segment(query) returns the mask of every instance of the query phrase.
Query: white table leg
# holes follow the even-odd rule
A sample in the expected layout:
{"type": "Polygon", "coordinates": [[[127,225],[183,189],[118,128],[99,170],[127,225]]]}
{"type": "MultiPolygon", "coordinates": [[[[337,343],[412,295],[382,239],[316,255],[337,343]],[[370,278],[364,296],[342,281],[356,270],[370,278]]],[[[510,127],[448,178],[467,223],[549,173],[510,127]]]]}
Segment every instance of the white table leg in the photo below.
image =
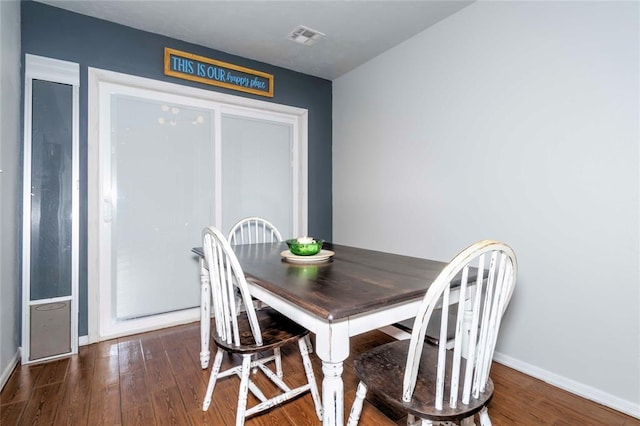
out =
{"type": "Polygon", "coordinates": [[[469,345],[473,327],[473,312],[474,304],[476,299],[476,295],[477,287],[473,284],[469,289],[466,297],[459,307],[462,306],[464,310],[463,313],[463,321],[462,328],[463,326],[462,343],[461,348],[465,358],[469,351],[469,345]]]}
{"type": "Polygon", "coordinates": [[[316,353],[321,360],[323,365],[322,369],[324,377],[322,383],[323,423],[324,426],[342,426],[344,423],[344,386],[342,378],[343,366],[343,361],[346,360],[349,354],[349,345],[348,322],[328,324],[316,331],[316,353]]]}
{"type": "Polygon", "coordinates": [[[334,426],[344,424],[344,386],[342,378],[343,366],[343,362],[332,363],[323,361],[322,369],[324,376],[322,384],[323,418],[323,425],[329,425],[334,426]]]}
{"type": "Polygon", "coordinates": [[[201,298],[200,303],[200,320],[201,342],[200,360],[202,369],[206,369],[208,366],[210,358],[210,324],[211,320],[210,311],[211,300],[210,289],[210,282],[208,272],[205,268],[204,261],[200,259],[201,298]]]}

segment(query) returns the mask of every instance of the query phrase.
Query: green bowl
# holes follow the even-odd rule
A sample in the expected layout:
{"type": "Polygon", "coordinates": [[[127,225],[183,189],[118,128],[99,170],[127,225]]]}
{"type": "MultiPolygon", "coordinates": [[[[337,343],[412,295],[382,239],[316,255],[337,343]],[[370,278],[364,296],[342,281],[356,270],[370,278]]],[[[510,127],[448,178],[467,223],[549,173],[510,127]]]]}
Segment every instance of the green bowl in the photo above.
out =
{"type": "Polygon", "coordinates": [[[323,240],[315,240],[311,243],[300,243],[295,239],[291,239],[286,241],[287,244],[291,253],[301,256],[308,256],[317,254],[322,248],[323,240]]]}

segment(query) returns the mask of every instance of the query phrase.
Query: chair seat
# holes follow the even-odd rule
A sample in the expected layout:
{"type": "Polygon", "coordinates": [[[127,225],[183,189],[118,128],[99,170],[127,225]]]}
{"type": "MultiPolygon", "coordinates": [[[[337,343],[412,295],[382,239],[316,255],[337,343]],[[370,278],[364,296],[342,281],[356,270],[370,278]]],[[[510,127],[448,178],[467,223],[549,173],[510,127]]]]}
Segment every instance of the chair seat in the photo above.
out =
{"type": "Polygon", "coordinates": [[[246,312],[240,313],[237,318],[240,338],[240,346],[236,346],[220,339],[215,332],[213,337],[216,344],[219,347],[229,352],[246,354],[264,351],[276,348],[297,340],[302,337],[308,334],[308,330],[284,316],[269,306],[255,311],[262,334],[263,344],[259,346],[255,344],[249,321],[246,312]]]}
{"type": "MultiPolygon", "coordinates": [[[[438,421],[451,421],[460,420],[478,412],[488,403],[493,394],[493,382],[489,379],[484,392],[480,394],[478,399],[471,399],[471,404],[467,405],[458,402],[458,408],[450,408],[446,401],[442,410],[435,410],[435,374],[418,374],[415,390],[411,402],[402,402],[402,388],[407,360],[407,356],[410,340],[403,340],[386,344],[375,348],[365,353],[356,359],[355,364],[356,373],[361,381],[365,383],[369,391],[373,392],[395,407],[403,410],[418,417],[438,421]]],[[[437,348],[425,344],[421,355],[419,371],[436,371],[437,365],[437,348]]],[[[450,375],[448,370],[446,376],[445,395],[449,395],[449,385],[450,375]]],[[[447,359],[452,357],[451,351],[447,351],[447,359]]]]}

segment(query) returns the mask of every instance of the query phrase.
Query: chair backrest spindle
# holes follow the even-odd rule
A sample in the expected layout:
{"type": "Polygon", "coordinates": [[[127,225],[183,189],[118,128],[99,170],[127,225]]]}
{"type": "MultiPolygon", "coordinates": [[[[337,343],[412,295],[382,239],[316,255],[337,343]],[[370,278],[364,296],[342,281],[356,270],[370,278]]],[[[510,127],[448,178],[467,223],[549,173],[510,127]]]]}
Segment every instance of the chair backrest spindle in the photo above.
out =
{"type": "MultiPolygon", "coordinates": [[[[465,370],[464,386],[462,396],[462,401],[465,405],[469,403],[472,388],[473,374],[473,368],[476,358],[476,350],[478,342],[480,311],[481,295],[483,292],[483,287],[484,281],[483,274],[477,274],[474,294],[473,299],[472,316],[467,350],[466,355],[467,362],[465,370]]],[[[478,263],[478,270],[484,271],[485,259],[485,253],[480,255],[478,263]]]]}

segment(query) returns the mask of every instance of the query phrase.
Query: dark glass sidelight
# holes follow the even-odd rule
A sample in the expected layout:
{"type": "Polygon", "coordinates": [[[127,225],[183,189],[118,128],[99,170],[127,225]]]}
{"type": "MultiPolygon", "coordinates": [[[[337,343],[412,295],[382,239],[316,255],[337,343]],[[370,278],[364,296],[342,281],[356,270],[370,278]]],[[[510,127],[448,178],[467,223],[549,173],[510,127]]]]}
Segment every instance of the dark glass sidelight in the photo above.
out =
{"type": "Polygon", "coordinates": [[[33,79],[31,183],[31,237],[30,288],[31,300],[37,300],[70,295],[72,287],[72,191],[72,123],[73,115],[72,104],[73,86],[33,79]]]}

